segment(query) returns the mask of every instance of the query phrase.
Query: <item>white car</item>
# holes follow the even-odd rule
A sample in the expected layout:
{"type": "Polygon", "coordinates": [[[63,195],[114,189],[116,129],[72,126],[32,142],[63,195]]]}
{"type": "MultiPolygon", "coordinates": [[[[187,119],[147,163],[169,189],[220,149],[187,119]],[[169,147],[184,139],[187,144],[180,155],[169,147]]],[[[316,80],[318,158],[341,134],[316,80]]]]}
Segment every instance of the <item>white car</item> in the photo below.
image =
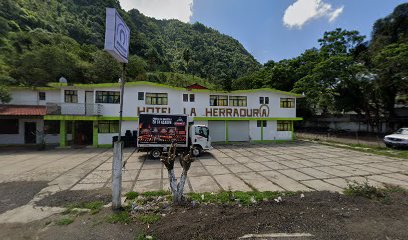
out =
{"type": "Polygon", "coordinates": [[[408,128],[401,128],[394,133],[390,135],[385,136],[384,138],[384,142],[387,147],[408,147],[408,128]]]}

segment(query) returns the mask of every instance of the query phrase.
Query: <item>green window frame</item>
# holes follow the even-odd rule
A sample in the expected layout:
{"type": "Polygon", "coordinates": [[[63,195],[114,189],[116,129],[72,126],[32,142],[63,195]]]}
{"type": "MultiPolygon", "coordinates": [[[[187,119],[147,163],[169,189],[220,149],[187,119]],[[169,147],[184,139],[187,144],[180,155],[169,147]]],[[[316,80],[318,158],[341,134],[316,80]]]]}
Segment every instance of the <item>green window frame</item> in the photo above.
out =
{"type": "Polygon", "coordinates": [[[247,97],[245,96],[230,96],[229,99],[229,104],[230,106],[239,107],[246,107],[247,105],[247,97]]]}
{"type": "Polygon", "coordinates": [[[283,108],[295,108],[295,98],[280,98],[280,107],[283,108]]]}
{"type": "Polygon", "coordinates": [[[150,105],[167,105],[168,103],[168,94],[166,93],[146,93],[145,96],[145,104],[150,105]]]}
{"type": "Polygon", "coordinates": [[[64,93],[64,99],[65,103],[78,103],[78,94],[77,90],[65,90],[64,93]]]}
{"type": "Polygon", "coordinates": [[[267,127],[267,121],[265,120],[257,120],[257,127],[267,127]]]}
{"type": "Polygon", "coordinates": [[[96,91],[96,94],[95,103],[102,103],[119,104],[120,102],[120,92],[118,91],[96,91]]]}
{"type": "Polygon", "coordinates": [[[115,120],[105,120],[103,121],[98,121],[98,133],[118,133],[119,129],[119,121],[115,120]]]}
{"type": "Polygon", "coordinates": [[[277,121],[277,131],[291,131],[292,123],[291,121],[277,121]]]}
{"type": "Polygon", "coordinates": [[[210,95],[210,106],[228,106],[228,96],[224,95],[210,95]]]}

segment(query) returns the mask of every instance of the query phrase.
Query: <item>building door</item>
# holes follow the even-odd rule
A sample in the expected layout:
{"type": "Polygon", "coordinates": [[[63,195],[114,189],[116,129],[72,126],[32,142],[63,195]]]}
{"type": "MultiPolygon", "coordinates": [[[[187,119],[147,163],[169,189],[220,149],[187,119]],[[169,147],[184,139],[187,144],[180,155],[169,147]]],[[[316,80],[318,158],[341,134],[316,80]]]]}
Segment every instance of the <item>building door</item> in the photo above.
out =
{"type": "Polygon", "coordinates": [[[25,132],[24,133],[24,140],[25,144],[31,144],[36,143],[36,122],[25,122],[24,125],[25,132]]]}
{"type": "Polygon", "coordinates": [[[92,145],[93,141],[93,122],[91,121],[75,121],[75,129],[73,141],[74,145],[81,146],[92,145]]]}
{"type": "Polygon", "coordinates": [[[226,140],[226,132],[225,121],[208,121],[208,125],[211,139],[212,142],[225,142],[226,140]]]}
{"type": "Polygon", "coordinates": [[[86,91],[85,94],[85,115],[94,115],[94,92],[92,91],[86,91]]]}
{"type": "Polygon", "coordinates": [[[249,121],[228,121],[228,141],[248,141],[250,140],[249,135],[249,121]]]}

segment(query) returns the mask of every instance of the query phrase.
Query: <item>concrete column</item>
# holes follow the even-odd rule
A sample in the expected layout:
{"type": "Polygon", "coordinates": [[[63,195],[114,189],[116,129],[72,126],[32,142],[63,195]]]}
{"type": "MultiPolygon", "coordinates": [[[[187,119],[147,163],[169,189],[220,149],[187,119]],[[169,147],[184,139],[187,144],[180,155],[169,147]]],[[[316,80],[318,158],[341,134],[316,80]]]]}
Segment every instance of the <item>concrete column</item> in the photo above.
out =
{"type": "Polygon", "coordinates": [[[66,147],[67,143],[66,142],[67,138],[66,133],[66,122],[65,120],[61,120],[60,123],[60,131],[59,135],[60,139],[60,147],[66,147]]]}
{"type": "Polygon", "coordinates": [[[96,120],[94,121],[93,122],[93,145],[94,147],[98,147],[98,121],[96,120]]]}
{"type": "Polygon", "coordinates": [[[122,162],[123,152],[122,154],[123,146],[123,142],[121,141],[116,141],[118,142],[114,142],[113,156],[112,167],[112,208],[113,210],[117,210],[121,209],[121,204],[122,172],[122,162]]]}
{"type": "Polygon", "coordinates": [[[228,122],[226,119],[225,124],[225,132],[226,130],[225,135],[226,139],[225,142],[228,143],[229,137],[228,130],[229,132],[228,127],[228,122]]]}

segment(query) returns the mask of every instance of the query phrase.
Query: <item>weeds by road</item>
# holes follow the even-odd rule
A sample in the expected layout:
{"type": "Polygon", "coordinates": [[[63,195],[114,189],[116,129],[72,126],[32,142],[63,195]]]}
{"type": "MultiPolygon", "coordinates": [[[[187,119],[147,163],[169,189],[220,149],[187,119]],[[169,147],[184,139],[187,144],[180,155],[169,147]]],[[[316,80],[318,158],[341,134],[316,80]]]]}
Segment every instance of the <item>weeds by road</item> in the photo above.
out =
{"type": "Polygon", "coordinates": [[[325,145],[343,148],[348,149],[350,149],[362,152],[380,155],[391,157],[396,157],[404,159],[408,159],[408,150],[406,149],[394,149],[383,147],[374,146],[359,144],[351,144],[341,142],[331,141],[312,140],[308,139],[299,139],[303,141],[308,141],[316,143],[324,144],[325,145]]]}

